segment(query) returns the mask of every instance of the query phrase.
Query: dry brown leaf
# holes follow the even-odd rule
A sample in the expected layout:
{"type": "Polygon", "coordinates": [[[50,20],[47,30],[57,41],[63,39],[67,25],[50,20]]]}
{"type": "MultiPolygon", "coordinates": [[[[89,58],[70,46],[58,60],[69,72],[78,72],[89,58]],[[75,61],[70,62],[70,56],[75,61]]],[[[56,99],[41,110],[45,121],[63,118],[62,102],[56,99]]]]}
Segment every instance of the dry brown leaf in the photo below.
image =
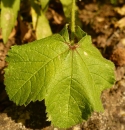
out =
{"type": "Polygon", "coordinates": [[[118,21],[115,23],[115,27],[118,27],[122,29],[125,27],[125,17],[122,18],[118,21]]]}
{"type": "Polygon", "coordinates": [[[96,18],[97,22],[103,22],[105,19],[102,17],[97,16],[96,18]]]}
{"type": "Polygon", "coordinates": [[[10,35],[9,34],[9,39],[13,38],[16,34],[16,28],[13,28],[13,29],[10,35]]]}
{"type": "Polygon", "coordinates": [[[122,44],[123,45],[125,46],[125,38],[122,38],[120,41],[122,44]]]}
{"type": "Polygon", "coordinates": [[[62,23],[64,19],[63,20],[63,16],[62,16],[56,12],[54,11],[56,10],[50,9],[49,9],[47,13],[48,14],[47,17],[48,19],[52,19],[53,17],[54,21],[53,23],[57,24],[61,24],[62,23]]]}
{"type": "Polygon", "coordinates": [[[118,14],[122,15],[125,15],[125,4],[124,6],[120,8],[121,7],[117,7],[114,9],[118,14]]]}

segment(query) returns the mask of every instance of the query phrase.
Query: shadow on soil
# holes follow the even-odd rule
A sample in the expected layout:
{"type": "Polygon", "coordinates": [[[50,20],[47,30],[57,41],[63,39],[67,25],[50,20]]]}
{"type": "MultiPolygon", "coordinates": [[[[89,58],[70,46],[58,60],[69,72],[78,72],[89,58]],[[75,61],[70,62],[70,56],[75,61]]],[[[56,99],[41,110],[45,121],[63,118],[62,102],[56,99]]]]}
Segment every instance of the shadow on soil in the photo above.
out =
{"type": "Polygon", "coordinates": [[[50,125],[50,122],[47,122],[46,119],[47,119],[45,111],[46,109],[44,102],[44,101],[39,102],[39,101],[34,102],[34,103],[32,102],[28,105],[26,107],[24,106],[15,106],[17,105],[10,101],[9,102],[9,97],[8,99],[5,89],[5,85],[4,87],[3,83],[0,83],[0,113],[6,113],[8,117],[9,117],[14,121],[17,123],[22,123],[26,128],[37,129],[41,129],[50,125]]]}

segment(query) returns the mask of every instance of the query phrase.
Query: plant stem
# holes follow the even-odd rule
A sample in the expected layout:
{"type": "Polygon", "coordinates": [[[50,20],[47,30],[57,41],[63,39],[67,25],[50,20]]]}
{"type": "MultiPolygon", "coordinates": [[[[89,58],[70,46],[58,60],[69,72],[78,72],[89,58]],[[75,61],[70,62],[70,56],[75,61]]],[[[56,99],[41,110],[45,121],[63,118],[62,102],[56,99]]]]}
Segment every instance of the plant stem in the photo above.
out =
{"type": "Polygon", "coordinates": [[[71,29],[70,27],[71,31],[71,43],[75,42],[74,41],[74,37],[75,29],[75,0],[72,0],[72,4],[71,17],[71,29]]]}
{"type": "Polygon", "coordinates": [[[75,33],[75,0],[72,0],[72,5],[71,18],[71,32],[75,33]]]}

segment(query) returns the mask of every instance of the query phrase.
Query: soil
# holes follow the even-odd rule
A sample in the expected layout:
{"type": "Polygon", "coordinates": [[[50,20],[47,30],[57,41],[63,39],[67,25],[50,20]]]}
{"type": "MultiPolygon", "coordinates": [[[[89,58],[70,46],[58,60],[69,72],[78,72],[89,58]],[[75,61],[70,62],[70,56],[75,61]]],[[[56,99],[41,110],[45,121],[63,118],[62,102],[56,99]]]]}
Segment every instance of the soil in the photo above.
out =
{"type": "MultiPolygon", "coordinates": [[[[115,66],[116,83],[112,87],[111,89],[106,90],[102,92],[101,98],[104,108],[104,112],[100,113],[94,112],[91,117],[87,121],[67,129],[70,130],[125,130],[125,0],[118,0],[118,3],[115,5],[111,4],[110,1],[106,1],[88,0],[80,0],[77,2],[78,8],[78,16],[80,20],[77,19],[81,26],[83,30],[92,36],[92,40],[94,45],[98,48],[104,57],[114,62],[115,66]]],[[[61,130],[52,126],[51,127],[51,123],[46,121],[46,117],[44,101],[40,102],[34,102],[36,103],[31,102],[28,106],[17,106],[12,102],[9,99],[6,93],[4,83],[4,68],[7,67],[7,63],[5,62],[5,58],[9,49],[12,45],[19,44],[17,45],[26,44],[36,39],[34,30],[30,24],[31,20],[29,4],[27,3],[21,3],[21,10],[19,13],[18,19],[6,45],[2,42],[1,29],[0,32],[0,130],[61,130]],[[21,14],[24,18],[23,22],[20,18],[21,14]]],[[[58,0],[51,2],[48,10],[46,15],[50,22],[53,33],[56,33],[60,31],[66,22],[66,18],[64,16],[63,10],[61,5],[58,0]]]]}

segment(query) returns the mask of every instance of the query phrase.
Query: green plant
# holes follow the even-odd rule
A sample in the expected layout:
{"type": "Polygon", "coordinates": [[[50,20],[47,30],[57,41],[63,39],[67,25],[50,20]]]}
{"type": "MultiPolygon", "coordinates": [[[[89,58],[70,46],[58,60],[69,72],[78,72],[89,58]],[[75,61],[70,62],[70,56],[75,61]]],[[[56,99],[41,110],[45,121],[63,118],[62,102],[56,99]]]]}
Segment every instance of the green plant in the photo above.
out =
{"type": "Polygon", "coordinates": [[[110,0],[111,4],[116,5],[117,5],[118,1],[119,0],[110,0]]]}
{"type": "Polygon", "coordinates": [[[38,101],[45,100],[46,109],[48,120],[52,122],[53,125],[62,128],[67,128],[76,124],[80,123],[84,120],[87,120],[93,111],[99,112],[103,110],[102,104],[100,98],[101,93],[104,89],[109,88],[114,84],[114,67],[113,63],[103,58],[97,48],[94,47],[91,42],[91,37],[89,36],[77,26],[75,26],[75,0],[72,0],[72,6],[71,25],[66,25],[63,30],[59,34],[55,34],[51,36],[35,41],[31,43],[20,46],[13,46],[8,53],[6,60],[8,62],[8,66],[5,70],[5,80],[6,90],[10,99],[18,105],[26,105],[33,101],[40,100],[38,101]]]}
{"type": "MultiPolygon", "coordinates": [[[[45,16],[46,11],[48,6],[49,0],[44,1],[42,0],[29,0],[30,5],[31,7],[31,11],[32,19],[33,29],[36,30],[36,35],[37,39],[40,39],[46,37],[53,34],[52,33],[52,32],[48,21],[46,17],[45,16]]],[[[4,43],[6,44],[6,43],[11,32],[14,26],[18,15],[18,11],[20,11],[20,6],[21,0],[1,0],[1,7],[0,24],[0,28],[2,28],[2,34],[4,43]]],[[[22,1],[23,3],[23,0],[22,1]]]]}
{"type": "Polygon", "coordinates": [[[35,0],[30,0],[32,16],[33,26],[34,30],[36,30],[36,35],[37,39],[45,38],[46,37],[52,35],[52,32],[50,27],[49,22],[46,17],[45,14],[48,7],[49,0],[44,1],[42,0],[39,1],[39,2],[35,0]],[[40,5],[42,6],[40,9],[40,5]]]}
{"type": "Polygon", "coordinates": [[[5,0],[1,0],[1,22],[2,34],[4,43],[6,43],[12,29],[15,23],[15,22],[19,8],[20,2],[20,0],[10,0],[12,1],[5,0]]]}

